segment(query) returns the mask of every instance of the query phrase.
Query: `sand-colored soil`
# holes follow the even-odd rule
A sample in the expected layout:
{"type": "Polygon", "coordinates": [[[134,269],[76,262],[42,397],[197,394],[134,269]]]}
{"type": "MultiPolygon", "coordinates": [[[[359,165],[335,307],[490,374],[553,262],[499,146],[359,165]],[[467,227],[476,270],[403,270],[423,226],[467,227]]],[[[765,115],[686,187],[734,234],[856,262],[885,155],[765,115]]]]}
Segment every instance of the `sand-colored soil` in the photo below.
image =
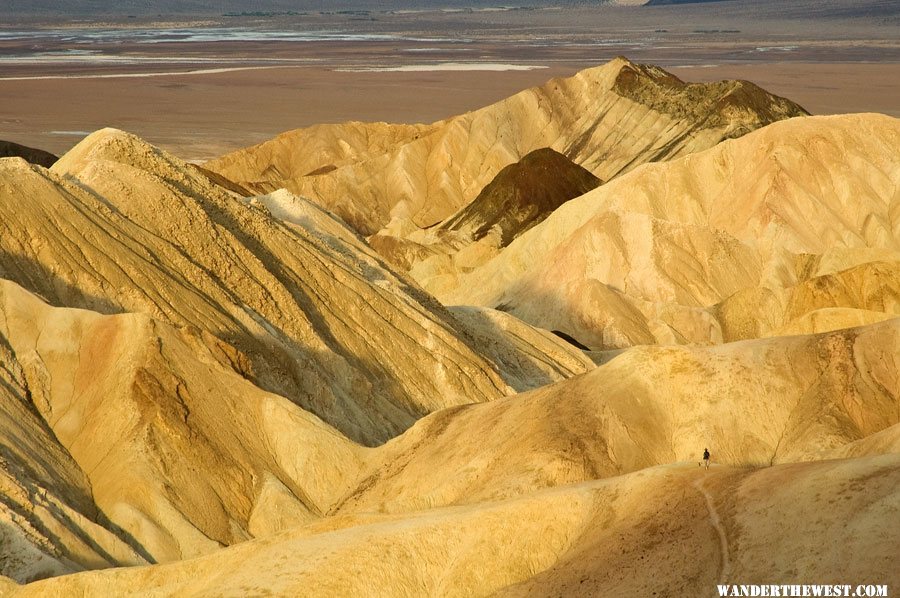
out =
{"type": "MultiPolygon", "coordinates": [[[[747,84],[683,85],[660,70],[619,60],[481,110],[426,127],[352,123],[307,129],[272,141],[278,152],[238,152],[228,167],[258,174],[235,182],[121,130],[104,128],[89,135],[48,169],[17,158],[0,159],[0,596],[714,596],[716,583],[872,583],[898,587],[900,489],[900,120],[881,114],[803,117],[795,105],[747,84]],[[261,184],[270,178],[337,180],[351,170],[341,192],[419,193],[420,205],[451,218],[446,229],[478,240],[457,246],[446,288],[463,305],[445,306],[377,252],[352,227],[312,201],[261,184]],[[570,188],[547,183],[548,201],[527,202],[535,178],[557,171],[582,181],[570,188]],[[567,155],[544,150],[510,170],[524,185],[490,184],[497,172],[555,138],[567,155]],[[432,153],[411,151],[430,135],[446,142],[432,153]],[[699,463],[705,446],[713,453],[709,471],[699,463]],[[597,349],[581,351],[565,330],[597,349]]],[[[292,83],[268,93],[255,85],[279,73],[318,73],[306,97],[375,110],[370,83],[407,106],[422,102],[409,85],[433,81],[435,98],[453,81],[485,84],[475,95],[434,102],[442,111],[537,71],[340,74],[321,69],[237,71],[180,77],[71,79],[72,93],[109,90],[108,115],[130,106],[136,126],[158,126],[176,148],[211,148],[238,131],[260,133],[273,97],[286,115],[302,114],[292,83]],[[245,119],[225,120],[231,96],[245,119]],[[345,76],[360,77],[360,87],[340,89],[345,76]],[[191,140],[191,118],[209,135],[191,140]],[[144,91],[164,103],[148,110],[144,91]]],[[[51,97],[60,79],[0,82],[17,111],[33,99],[62,118],[77,109],[51,97]]],[[[384,231],[402,250],[421,229],[398,217],[384,231]]],[[[465,14],[461,20],[499,29],[497,17],[465,14]]],[[[103,97],[84,104],[101,119],[103,97]]],[[[372,223],[385,216],[369,204],[372,223]]]]}

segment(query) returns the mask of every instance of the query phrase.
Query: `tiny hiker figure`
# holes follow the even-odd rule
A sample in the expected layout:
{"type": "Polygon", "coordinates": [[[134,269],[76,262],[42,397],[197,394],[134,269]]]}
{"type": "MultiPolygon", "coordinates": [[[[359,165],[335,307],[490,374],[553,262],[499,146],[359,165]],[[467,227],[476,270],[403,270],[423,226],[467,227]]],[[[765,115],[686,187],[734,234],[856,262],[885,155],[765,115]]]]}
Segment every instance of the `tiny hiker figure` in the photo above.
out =
{"type": "Polygon", "coordinates": [[[704,449],[703,458],[704,464],[706,469],[708,470],[710,465],[710,454],[707,447],[704,449]]]}

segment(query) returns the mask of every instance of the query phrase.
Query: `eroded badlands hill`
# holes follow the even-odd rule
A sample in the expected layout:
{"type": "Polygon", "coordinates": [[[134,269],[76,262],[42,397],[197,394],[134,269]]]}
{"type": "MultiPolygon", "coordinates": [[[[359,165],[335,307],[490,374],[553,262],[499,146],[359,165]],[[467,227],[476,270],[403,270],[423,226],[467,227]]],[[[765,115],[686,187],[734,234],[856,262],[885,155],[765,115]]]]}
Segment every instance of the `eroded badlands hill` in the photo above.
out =
{"type": "Polygon", "coordinates": [[[362,124],[323,126],[286,133],[273,140],[206,163],[205,167],[241,184],[265,191],[283,186],[333,211],[364,235],[375,233],[393,218],[407,219],[419,227],[433,225],[471,202],[501,169],[539,148],[552,147],[605,182],[646,162],[664,160],[706,149],[727,138],[734,137],[783,118],[806,114],[798,105],[770,94],[748,82],[731,81],[708,84],[687,84],[657,67],[635,64],[621,58],[569,78],[554,80],[479,110],[425,126],[362,124]]]}
{"type": "Polygon", "coordinates": [[[344,224],[307,202],[283,192],[247,200],[228,193],[190,166],[122,131],[103,130],[85,140],[49,171],[17,159],[0,161],[0,303],[0,406],[3,551],[0,572],[22,581],[84,569],[189,558],[323,516],[356,479],[366,453],[357,442],[375,443],[400,432],[422,415],[455,402],[492,399],[593,369],[589,357],[556,336],[489,309],[447,311],[406,279],[394,273],[344,224]]]}
{"type": "Polygon", "coordinates": [[[404,511],[517,496],[545,487],[622,474],[661,464],[691,460],[706,446],[716,446],[716,462],[752,467],[815,459],[900,426],[900,318],[888,322],[814,336],[785,337],[741,342],[708,348],[642,347],[631,349],[590,373],[508,399],[445,410],[426,417],[401,436],[381,448],[383,464],[344,501],[342,511],[404,511]],[[471,434],[482,440],[476,444],[464,442],[471,434]]]}
{"type": "Polygon", "coordinates": [[[213,592],[228,595],[255,593],[330,595],[337,593],[477,595],[617,594],[674,591],[681,595],[704,595],[718,582],[763,579],[785,584],[810,575],[835,584],[841,579],[899,582],[892,566],[898,535],[889,522],[898,506],[900,402],[900,319],[871,326],[822,335],[759,340],[706,349],[655,347],[632,349],[595,371],[531,393],[487,404],[453,408],[429,416],[399,438],[370,452],[357,488],[340,501],[329,518],[184,563],[68,576],[26,586],[20,594],[88,592],[101,587],[118,596],[140,591],[155,595],[213,592]],[[712,445],[717,463],[708,474],[696,464],[703,447],[712,445]],[[845,454],[856,458],[823,461],[845,454]]]}
{"type": "Polygon", "coordinates": [[[897,271],[900,257],[900,120],[878,115],[792,118],[702,152],[673,161],[646,165],[569,202],[485,264],[455,278],[447,276],[446,264],[422,262],[411,273],[446,304],[473,304],[500,308],[537,326],[565,331],[593,348],[612,348],[651,343],[710,343],[790,332],[814,332],[871,322],[900,314],[897,271]]]}
{"type": "Polygon", "coordinates": [[[900,123],[874,115],[781,120],[800,109],[747,84],[686,85],[661,71],[620,60],[467,115],[427,126],[328,126],[288,134],[205,171],[115,129],[96,132],[47,170],[18,159],[0,160],[0,595],[324,595],[707,595],[717,583],[900,583],[895,563],[900,534],[894,523],[900,502],[900,123]],[[386,225],[371,241],[450,305],[441,305],[330,212],[277,186],[283,182],[344,213],[360,231],[386,225]],[[697,466],[704,446],[714,454],[710,472],[697,466]],[[581,352],[565,332],[601,351],[581,352]],[[229,178],[243,164],[253,176],[229,178]]]}
{"type": "Polygon", "coordinates": [[[549,345],[540,351],[576,355],[563,367],[533,366],[510,345],[500,344],[494,349],[501,359],[522,365],[514,372],[480,354],[469,332],[452,315],[407,280],[393,273],[363,242],[327,214],[298,199],[291,204],[296,212],[293,223],[272,217],[261,201],[246,204],[179,160],[121,131],[105,130],[88,137],[48,171],[13,160],[0,161],[0,256],[0,276],[16,281],[56,305],[86,308],[104,313],[139,312],[178,326],[191,326],[220,338],[237,350],[222,360],[263,389],[287,396],[360,442],[379,443],[408,427],[415,419],[437,408],[503,396],[588,367],[575,351],[540,334],[532,339],[549,345]]]}
{"type": "Polygon", "coordinates": [[[362,450],[325,423],[280,396],[264,392],[221,363],[223,354],[235,355],[235,350],[210,334],[191,328],[177,329],[142,314],[103,315],[90,311],[50,307],[17,285],[0,280],[0,335],[6,384],[0,385],[0,412],[10,417],[2,423],[4,496],[0,510],[6,527],[2,573],[22,580],[81,569],[188,558],[316,518],[351,487],[361,463],[362,450]]]}

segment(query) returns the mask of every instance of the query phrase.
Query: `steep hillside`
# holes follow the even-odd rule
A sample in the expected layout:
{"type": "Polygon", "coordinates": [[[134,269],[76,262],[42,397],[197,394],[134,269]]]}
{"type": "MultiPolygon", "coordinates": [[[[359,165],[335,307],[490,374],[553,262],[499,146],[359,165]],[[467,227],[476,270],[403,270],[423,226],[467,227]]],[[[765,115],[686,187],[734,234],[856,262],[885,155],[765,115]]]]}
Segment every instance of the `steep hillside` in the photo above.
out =
{"type": "Polygon", "coordinates": [[[509,378],[479,353],[470,334],[445,310],[407,280],[391,272],[367,246],[324,212],[310,209],[300,224],[273,218],[263,204],[239,200],[188,165],[128,134],[106,129],[90,136],[65,156],[48,172],[15,160],[0,161],[0,227],[0,276],[14,280],[56,305],[86,308],[103,313],[138,312],[178,326],[190,325],[217,337],[237,349],[226,361],[243,376],[265,390],[286,396],[360,442],[375,444],[395,435],[426,413],[449,405],[491,399],[544,382],[509,378]]]}
{"type": "MultiPolygon", "coordinates": [[[[0,574],[24,581],[87,569],[189,558],[320,518],[353,488],[374,455],[285,398],[261,390],[234,370],[241,352],[214,336],[193,326],[177,329],[142,314],[102,315],[91,311],[52,307],[12,282],[0,280],[0,447],[0,485],[4,490],[0,506],[4,546],[0,574]]],[[[476,310],[460,314],[461,322],[485,348],[485,354],[513,375],[546,383],[592,368],[589,359],[547,332],[542,333],[503,314],[476,310]]]]}
{"type": "Polygon", "coordinates": [[[666,463],[699,460],[705,446],[711,448],[716,462],[735,466],[754,467],[816,459],[833,451],[876,435],[900,423],[900,318],[878,324],[819,335],[754,340],[708,348],[640,347],[629,350],[587,374],[508,399],[444,410],[426,417],[407,432],[379,449],[379,466],[341,503],[340,512],[411,511],[453,504],[468,504],[523,495],[541,488],[618,475],[666,463]]]}
{"type": "MultiPolygon", "coordinates": [[[[897,316],[896,270],[900,257],[900,121],[877,114],[794,119],[776,124],[703,152],[670,162],[646,165],[566,204],[482,266],[453,279],[445,276],[432,284],[428,268],[413,268],[412,274],[445,303],[495,306],[540,327],[562,330],[596,349],[651,343],[715,342],[775,334],[782,330],[817,331],[811,312],[833,308],[872,311],[897,316]]],[[[847,323],[861,323],[854,315],[847,323]]]]}
{"type": "Polygon", "coordinates": [[[353,486],[364,457],[363,449],[283,397],[263,392],[222,363],[222,357],[237,355],[231,346],[196,328],[176,329],[142,314],[101,315],[90,311],[50,307],[17,285],[0,280],[0,336],[4,349],[3,371],[16,383],[3,385],[1,414],[19,414],[18,421],[2,421],[0,443],[10,447],[12,462],[6,462],[1,483],[13,485],[0,508],[21,549],[5,551],[1,573],[21,580],[74,570],[188,558],[318,517],[353,486]],[[26,492],[38,498],[36,503],[19,495],[26,492]]]}
{"type": "Polygon", "coordinates": [[[538,148],[551,147],[606,182],[642,163],[669,159],[708,148],[724,139],[737,136],[776,120],[804,114],[802,107],[767,93],[750,83],[733,81],[710,84],[687,84],[657,67],[634,64],[620,57],[605,65],[522,92],[496,104],[418,129],[377,124],[363,127],[376,141],[348,142],[352,149],[343,148],[338,141],[345,129],[322,127],[286,134],[276,141],[239,151],[207,163],[203,166],[243,185],[264,188],[285,187],[333,211],[365,235],[373,234],[394,218],[407,219],[419,227],[434,225],[470,203],[501,170],[538,148]],[[288,156],[305,155],[300,167],[286,167],[288,156]],[[309,155],[323,157],[311,162],[309,155]]]}
{"type": "MultiPolygon", "coordinates": [[[[317,594],[369,591],[393,595],[405,587],[443,594],[572,592],[586,584],[591,592],[658,591],[662,584],[692,594],[713,581],[763,574],[788,582],[800,575],[872,575],[889,571],[897,535],[879,532],[897,503],[897,459],[890,454],[900,425],[900,320],[829,334],[750,341],[711,348],[649,347],[631,349],[589,373],[525,394],[479,405],[453,407],[428,416],[398,438],[375,450],[359,447],[289,401],[261,391],[222,364],[220,353],[235,353],[220,340],[191,328],[178,329],[137,314],[109,315],[50,307],[14,284],[0,285],[0,338],[5,339],[3,413],[21,403],[25,425],[0,427],[21,464],[41,464],[42,505],[52,505],[56,520],[39,508],[27,519],[11,517],[20,537],[17,564],[5,561],[2,573],[22,580],[114,564],[140,563],[143,557],[164,562],[193,555],[199,558],[170,564],[82,573],[2,590],[8,595],[246,593],[317,594]],[[806,531],[772,548],[771,535],[788,521],[806,531]],[[872,532],[855,535],[853,557],[833,547],[847,543],[841,522],[872,532]],[[713,451],[715,466],[708,474],[695,465],[704,446],[713,451]],[[63,534],[40,538],[31,529],[42,526],[63,534]],[[800,464],[792,462],[843,456],[856,459],[800,464]],[[73,545],[72,535],[98,553],[73,545]],[[75,506],[88,514],[72,522],[75,506]]],[[[530,329],[499,313],[502,328],[535,348],[530,329]]],[[[19,480],[29,480],[23,471],[5,467],[19,480]]]]}

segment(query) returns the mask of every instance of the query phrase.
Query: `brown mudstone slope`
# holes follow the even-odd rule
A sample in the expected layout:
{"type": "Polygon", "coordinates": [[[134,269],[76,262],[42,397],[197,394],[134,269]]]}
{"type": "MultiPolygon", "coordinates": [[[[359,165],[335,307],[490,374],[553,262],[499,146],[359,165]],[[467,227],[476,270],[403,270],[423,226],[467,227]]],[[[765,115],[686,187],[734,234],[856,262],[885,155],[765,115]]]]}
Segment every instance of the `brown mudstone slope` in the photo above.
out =
{"type": "Polygon", "coordinates": [[[511,241],[545,218],[565,202],[589,191],[601,184],[599,179],[551,148],[543,148],[529,153],[519,161],[501,170],[470,204],[440,224],[439,229],[458,232],[470,231],[471,239],[475,241],[482,239],[495,227],[499,228],[502,246],[508,245],[511,241]]]}
{"type": "Polygon", "coordinates": [[[458,261],[460,268],[470,269],[488,259],[519,236],[543,220],[564,203],[597,187],[602,182],[586,170],[549,147],[531,152],[519,161],[502,169],[471,203],[441,223],[424,230],[419,229],[405,230],[401,227],[389,227],[368,238],[368,242],[376,251],[401,269],[409,270],[429,258],[450,264],[449,269],[458,261]]]}
{"type": "Polygon", "coordinates": [[[0,158],[16,157],[20,157],[31,163],[48,168],[52,166],[59,158],[55,155],[46,151],[18,144],[13,142],[0,140],[0,158]]]}

